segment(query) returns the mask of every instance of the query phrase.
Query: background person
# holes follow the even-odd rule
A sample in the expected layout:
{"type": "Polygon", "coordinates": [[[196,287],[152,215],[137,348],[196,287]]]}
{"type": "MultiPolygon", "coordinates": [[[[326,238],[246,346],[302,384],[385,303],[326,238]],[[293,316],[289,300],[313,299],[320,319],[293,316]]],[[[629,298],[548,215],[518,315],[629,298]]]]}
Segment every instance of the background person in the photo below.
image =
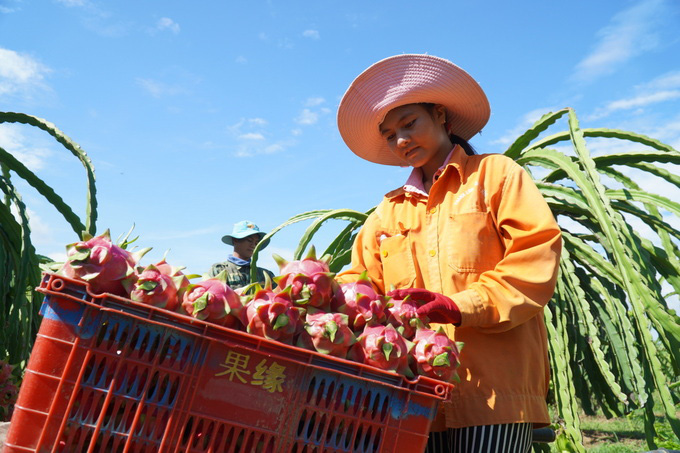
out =
{"type": "MultiPolygon", "coordinates": [[[[227,275],[227,284],[233,289],[241,288],[250,284],[250,273],[251,269],[250,262],[252,256],[255,248],[266,234],[260,230],[256,224],[247,220],[244,220],[234,224],[232,233],[222,237],[222,242],[233,246],[233,253],[228,256],[226,261],[213,264],[209,272],[209,277],[214,277],[226,269],[227,275]]],[[[271,271],[257,266],[257,278],[259,283],[265,285],[265,274],[268,274],[271,279],[275,277],[271,271]]],[[[268,245],[268,239],[267,243],[263,244],[262,249],[268,245]]]]}
{"type": "Polygon", "coordinates": [[[453,63],[431,55],[404,55],[382,59],[357,76],[343,96],[338,111],[338,128],[346,144],[358,156],[379,164],[414,167],[405,185],[387,193],[361,229],[353,246],[351,268],[338,276],[341,281],[354,280],[365,270],[378,290],[402,299],[408,294],[420,303],[419,315],[427,317],[435,330],[440,323],[451,339],[463,342],[458,372],[462,381],[454,386],[451,403],[443,403],[432,426],[426,452],[438,453],[492,451],[519,453],[530,451],[532,429],[550,424],[546,401],[549,381],[547,334],[542,311],[554,292],[561,248],[561,232],[548,206],[529,175],[512,160],[501,154],[476,154],[467,141],[482,129],[491,114],[487,97],[474,79],[453,63]]]}

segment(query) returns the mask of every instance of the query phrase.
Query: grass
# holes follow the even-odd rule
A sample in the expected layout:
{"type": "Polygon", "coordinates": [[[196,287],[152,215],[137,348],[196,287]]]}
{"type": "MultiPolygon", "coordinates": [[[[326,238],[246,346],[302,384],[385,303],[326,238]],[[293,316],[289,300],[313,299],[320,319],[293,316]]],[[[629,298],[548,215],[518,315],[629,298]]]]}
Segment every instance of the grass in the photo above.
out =
{"type": "MultiPolygon", "coordinates": [[[[635,411],[624,417],[608,419],[602,416],[589,416],[582,413],[580,418],[584,445],[588,453],[640,453],[652,450],[647,445],[644,429],[644,424],[641,411],[635,411]]],[[[680,450],[680,442],[674,435],[670,427],[663,417],[658,416],[655,424],[657,448],[665,448],[671,450],[680,450]]],[[[552,452],[556,452],[555,444],[549,444],[552,452]]]]}
{"type": "Polygon", "coordinates": [[[642,418],[634,415],[627,417],[609,419],[599,416],[587,416],[583,415],[581,419],[581,425],[584,441],[584,445],[589,452],[598,453],[640,453],[648,450],[644,432],[644,424],[642,418]]]}

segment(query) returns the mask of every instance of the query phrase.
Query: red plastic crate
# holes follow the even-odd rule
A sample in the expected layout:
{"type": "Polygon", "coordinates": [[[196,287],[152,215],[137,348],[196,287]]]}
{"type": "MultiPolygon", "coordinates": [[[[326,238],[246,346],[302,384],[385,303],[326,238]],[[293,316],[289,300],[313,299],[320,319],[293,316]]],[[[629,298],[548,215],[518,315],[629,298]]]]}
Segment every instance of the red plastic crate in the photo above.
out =
{"type": "Polygon", "coordinates": [[[54,274],[46,274],[39,289],[46,297],[41,311],[43,318],[22,384],[6,440],[5,452],[228,452],[232,453],[413,452],[424,451],[428,432],[439,402],[448,398],[452,385],[422,376],[412,382],[394,373],[275,342],[111,295],[90,295],[85,283],[54,274]]]}

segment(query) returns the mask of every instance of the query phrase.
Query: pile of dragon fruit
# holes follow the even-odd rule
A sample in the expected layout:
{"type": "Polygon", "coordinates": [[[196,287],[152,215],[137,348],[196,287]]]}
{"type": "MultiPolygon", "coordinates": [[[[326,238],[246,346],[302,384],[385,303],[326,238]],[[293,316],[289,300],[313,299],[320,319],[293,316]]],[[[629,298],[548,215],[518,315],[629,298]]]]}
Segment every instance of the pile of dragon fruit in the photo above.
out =
{"type": "Polygon", "coordinates": [[[458,380],[456,369],[459,363],[459,347],[441,330],[432,330],[425,319],[420,319],[416,312],[419,304],[408,297],[400,300],[378,294],[365,274],[354,283],[339,283],[330,271],[325,258],[316,259],[313,246],[305,259],[288,262],[274,255],[280,269],[279,276],[263,287],[257,284],[236,291],[227,286],[225,273],[193,283],[189,279],[199,277],[183,274],[182,268],[169,265],[164,259],[154,265],[141,266],[139,262],[148,249],[133,253],[113,243],[108,232],[67,246],[67,260],[58,272],[67,277],[88,282],[90,290],[96,294],[109,293],[195,318],[291,345],[395,372],[410,378],[421,375],[449,382],[458,380]]]}

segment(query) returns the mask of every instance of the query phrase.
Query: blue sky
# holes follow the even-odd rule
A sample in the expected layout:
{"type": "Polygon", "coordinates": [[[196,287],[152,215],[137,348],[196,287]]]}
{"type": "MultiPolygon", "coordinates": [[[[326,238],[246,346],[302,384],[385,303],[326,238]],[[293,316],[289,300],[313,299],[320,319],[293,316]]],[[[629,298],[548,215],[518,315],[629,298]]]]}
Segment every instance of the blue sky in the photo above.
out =
{"type": "MultiPolygon", "coordinates": [[[[407,178],[408,170],[368,163],[353,155],[342,142],[335,124],[336,105],[352,79],[374,61],[400,53],[429,53],[451,60],[472,74],[488,94],[492,110],[491,122],[471,143],[481,152],[500,152],[545,112],[573,106],[584,127],[618,128],[644,133],[680,149],[680,4],[677,0],[467,1],[428,2],[384,1],[203,1],[0,0],[0,110],[28,113],[52,122],[86,150],[96,168],[99,208],[98,231],[110,229],[115,239],[134,226],[140,247],[154,247],[143,263],[155,262],[167,252],[168,261],[196,274],[206,272],[212,263],[224,260],[231,249],[219,241],[235,221],[249,219],[268,231],[300,212],[328,208],[368,209],[407,178]]],[[[0,125],[0,146],[19,157],[84,217],[86,175],[77,160],[48,136],[27,126],[0,125]]],[[[34,244],[40,253],[63,260],[65,245],[77,239],[71,228],[29,186],[18,187],[30,211],[34,244]]],[[[276,271],[271,252],[290,258],[307,223],[281,231],[263,252],[261,263],[276,271]]],[[[657,190],[678,201],[678,190],[649,183],[648,190],[657,190]]],[[[336,227],[331,225],[316,248],[324,248],[336,227]]]]}

